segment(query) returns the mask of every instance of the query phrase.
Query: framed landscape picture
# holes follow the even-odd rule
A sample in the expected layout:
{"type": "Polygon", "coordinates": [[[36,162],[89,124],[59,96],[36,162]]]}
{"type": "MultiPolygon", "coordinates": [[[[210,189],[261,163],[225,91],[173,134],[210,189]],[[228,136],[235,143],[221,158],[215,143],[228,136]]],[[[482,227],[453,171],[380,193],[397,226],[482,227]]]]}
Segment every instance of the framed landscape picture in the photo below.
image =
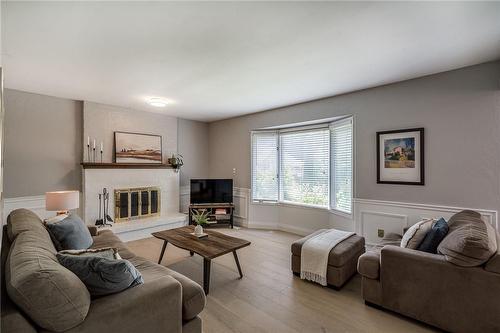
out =
{"type": "Polygon", "coordinates": [[[384,184],[425,185],[424,172],[424,128],[412,128],[414,129],[395,130],[391,131],[377,132],[377,183],[384,184]]]}
{"type": "Polygon", "coordinates": [[[130,163],[149,164],[153,163],[162,164],[162,137],[158,135],[123,132],[114,132],[115,154],[115,163],[130,163]]]}

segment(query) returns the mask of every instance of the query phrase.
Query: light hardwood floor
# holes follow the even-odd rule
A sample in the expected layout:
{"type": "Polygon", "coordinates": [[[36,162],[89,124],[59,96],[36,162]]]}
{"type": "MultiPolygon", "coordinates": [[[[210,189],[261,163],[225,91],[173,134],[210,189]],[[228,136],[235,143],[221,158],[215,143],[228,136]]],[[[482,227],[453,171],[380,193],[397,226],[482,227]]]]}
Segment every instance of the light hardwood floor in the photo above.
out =
{"type": "MultiPolygon", "coordinates": [[[[204,332],[210,333],[241,332],[245,333],[270,332],[434,332],[438,330],[392,313],[365,306],[360,293],[361,277],[355,276],[340,292],[301,280],[292,274],[290,268],[290,244],[300,237],[286,232],[245,229],[241,229],[217,229],[222,232],[251,241],[251,245],[238,251],[244,275],[243,279],[238,279],[237,269],[231,254],[217,258],[212,262],[210,293],[207,299],[207,306],[201,314],[204,324],[204,332]]],[[[201,284],[202,276],[202,258],[198,256],[190,257],[188,252],[177,248],[169,244],[162,263],[201,284]]],[[[149,238],[127,243],[129,247],[138,255],[157,262],[163,241],[153,238],[149,238]]]]}

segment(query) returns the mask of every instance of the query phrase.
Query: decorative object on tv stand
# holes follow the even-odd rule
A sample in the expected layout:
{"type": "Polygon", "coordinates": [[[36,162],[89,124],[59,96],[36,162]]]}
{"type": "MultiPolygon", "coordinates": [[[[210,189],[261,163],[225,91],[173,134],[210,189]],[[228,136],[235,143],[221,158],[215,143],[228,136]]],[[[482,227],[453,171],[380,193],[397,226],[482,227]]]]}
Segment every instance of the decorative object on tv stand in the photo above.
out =
{"type": "Polygon", "coordinates": [[[389,131],[377,132],[377,183],[382,184],[421,185],[425,185],[425,174],[424,170],[425,166],[424,157],[424,128],[411,128],[413,129],[393,130],[389,131]]]}
{"type": "Polygon", "coordinates": [[[172,154],[172,155],[167,161],[174,169],[175,172],[179,172],[180,169],[183,165],[183,156],[179,154],[172,154]]]}
{"type": "Polygon", "coordinates": [[[194,229],[194,235],[200,238],[202,237],[206,237],[209,235],[203,233],[203,226],[208,224],[210,214],[208,210],[204,209],[192,209],[192,218],[196,224],[195,228],[194,229]]]}
{"type": "Polygon", "coordinates": [[[161,164],[162,164],[162,137],[158,135],[136,133],[120,132],[114,132],[115,150],[114,158],[116,163],[161,164]]]}
{"type": "Polygon", "coordinates": [[[106,188],[103,188],[103,192],[98,194],[99,203],[98,218],[95,223],[96,226],[104,227],[107,226],[112,226],[113,220],[109,215],[109,193],[106,188]],[[107,222],[112,222],[110,223],[107,222]]]}
{"type": "Polygon", "coordinates": [[[45,196],[46,204],[46,211],[56,211],[57,215],[68,214],[70,209],[71,210],[79,208],[79,191],[58,191],[46,192],[45,196]]]}

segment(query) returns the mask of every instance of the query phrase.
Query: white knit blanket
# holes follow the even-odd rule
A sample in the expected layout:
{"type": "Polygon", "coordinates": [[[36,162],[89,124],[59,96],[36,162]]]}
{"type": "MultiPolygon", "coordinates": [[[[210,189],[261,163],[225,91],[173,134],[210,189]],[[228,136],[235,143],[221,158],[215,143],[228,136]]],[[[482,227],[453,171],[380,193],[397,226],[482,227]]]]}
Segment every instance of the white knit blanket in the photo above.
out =
{"type": "Polygon", "coordinates": [[[300,275],[301,279],[313,281],[325,286],[327,285],[327,277],[326,279],[329,253],[336,245],[354,234],[353,232],[349,232],[332,229],[328,229],[309,239],[304,243],[301,249],[301,271],[300,275]]]}

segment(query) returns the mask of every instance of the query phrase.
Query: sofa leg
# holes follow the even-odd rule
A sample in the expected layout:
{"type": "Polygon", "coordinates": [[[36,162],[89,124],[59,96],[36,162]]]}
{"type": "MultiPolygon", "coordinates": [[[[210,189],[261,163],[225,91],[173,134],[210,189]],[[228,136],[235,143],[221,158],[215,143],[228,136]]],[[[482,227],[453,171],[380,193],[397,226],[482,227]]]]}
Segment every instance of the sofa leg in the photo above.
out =
{"type": "Polygon", "coordinates": [[[298,277],[300,277],[300,273],[298,272],[293,272],[293,276],[294,275],[298,277]]]}

